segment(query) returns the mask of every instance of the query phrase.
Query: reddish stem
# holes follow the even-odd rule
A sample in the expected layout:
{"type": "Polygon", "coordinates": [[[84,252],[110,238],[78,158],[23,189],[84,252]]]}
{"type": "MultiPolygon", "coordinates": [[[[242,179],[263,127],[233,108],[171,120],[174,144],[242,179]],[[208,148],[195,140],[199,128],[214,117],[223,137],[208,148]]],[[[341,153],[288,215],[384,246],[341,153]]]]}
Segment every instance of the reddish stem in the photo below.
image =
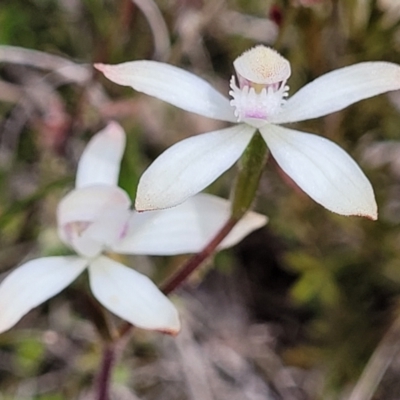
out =
{"type": "MultiPolygon", "coordinates": [[[[199,267],[200,267],[203,262],[213,254],[217,247],[229,233],[237,223],[239,219],[231,217],[208,244],[205,246],[201,252],[195,254],[186,261],[173,276],[168,279],[160,288],[163,293],[167,295],[172,292],[185,281],[187,277],[199,267]]],[[[127,322],[120,327],[118,336],[121,338],[130,332],[132,325],[127,322]]]]}
{"type": "Polygon", "coordinates": [[[97,400],[109,400],[110,398],[109,394],[110,390],[110,386],[112,369],[114,363],[115,357],[115,349],[113,343],[106,343],[104,347],[101,365],[100,370],[98,377],[97,388],[97,400]]]}
{"type": "Polygon", "coordinates": [[[174,291],[177,287],[181,285],[191,273],[195,270],[207,259],[213,254],[217,247],[233,228],[239,220],[232,218],[230,218],[220,230],[201,252],[197,253],[187,260],[179,270],[163,284],[162,284],[160,289],[163,293],[167,295],[174,291]]]}

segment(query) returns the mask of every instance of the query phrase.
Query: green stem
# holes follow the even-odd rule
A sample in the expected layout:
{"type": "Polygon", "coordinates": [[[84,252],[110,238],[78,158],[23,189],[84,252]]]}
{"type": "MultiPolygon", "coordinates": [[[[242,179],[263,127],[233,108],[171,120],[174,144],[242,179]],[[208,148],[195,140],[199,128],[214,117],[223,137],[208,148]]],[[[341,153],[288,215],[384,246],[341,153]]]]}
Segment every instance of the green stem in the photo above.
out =
{"type": "Polygon", "coordinates": [[[231,217],[238,220],[248,211],[255,197],[262,171],[267,159],[267,147],[261,135],[257,132],[253,137],[245,151],[240,161],[239,171],[232,194],[232,206],[231,217]]]}
{"type": "Polygon", "coordinates": [[[181,267],[162,287],[161,289],[165,294],[169,294],[184,282],[190,274],[203,264],[215,251],[217,247],[249,209],[254,199],[256,193],[263,168],[266,160],[267,148],[262,136],[257,132],[253,137],[245,151],[241,159],[238,173],[234,189],[230,219],[226,223],[210,242],[204,247],[202,251],[194,255],[185,263],[181,267]]]}

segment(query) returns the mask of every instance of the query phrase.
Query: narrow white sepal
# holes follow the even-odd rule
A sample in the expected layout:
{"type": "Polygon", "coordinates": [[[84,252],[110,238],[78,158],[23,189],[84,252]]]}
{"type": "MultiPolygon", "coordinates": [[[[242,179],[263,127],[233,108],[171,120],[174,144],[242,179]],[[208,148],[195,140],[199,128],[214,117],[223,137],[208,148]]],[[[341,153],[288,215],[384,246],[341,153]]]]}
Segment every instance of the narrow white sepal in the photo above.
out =
{"type": "Polygon", "coordinates": [[[99,132],[90,140],[82,154],[78,164],[76,179],[76,188],[93,185],[100,184],[117,185],[120,167],[120,163],[124,152],[126,139],[124,130],[117,122],[111,122],[103,130],[99,132]]]}
{"type": "Polygon", "coordinates": [[[180,323],[178,313],[171,301],[165,296],[149,278],[107,257],[101,256],[90,263],[89,268],[90,287],[94,295],[101,304],[116,315],[134,325],[140,328],[160,331],[172,334],[177,334],[180,329],[180,323]]]}
{"type": "Polygon", "coordinates": [[[105,75],[110,80],[120,85],[129,86],[138,91],[165,101],[182,109],[202,115],[211,118],[231,122],[236,122],[236,118],[227,98],[222,95],[207,82],[193,74],[184,70],[171,65],[154,61],[141,60],[114,65],[96,64],[95,67],[105,75]]]}
{"type": "Polygon", "coordinates": [[[138,187],[135,208],[140,211],[169,208],[177,205],[201,191],[210,184],[235,163],[244,151],[254,134],[255,128],[242,124],[221,130],[207,133],[188,138],[170,147],[156,159],[142,175],[138,187]]]}
{"type": "Polygon", "coordinates": [[[9,274],[2,282],[0,286],[0,333],[9,329],[13,326],[26,314],[32,309],[60,292],[80,275],[87,265],[87,260],[77,257],[72,256],[70,257],[48,257],[32,260],[20,266],[9,274]]]}
{"type": "Polygon", "coordinates": [[[292,178],[299,187],[318,203],[331,211],[344,215],[353,215],[364,216],[373,220],[377,220],[377,207],[373,190],[371,184],[357,164],[344,150],[334,143],[322,137],[273,125],[268,125],[260,129],[261,134],[278,164],[287,175],[292,178]]]}
{"type": "MultiPolygon", "coordinates": [[[[162,255],[171,255],[187,253],[195,253],[201,251],[214,236],[229,218],[231,203],[224,199],[208,194],[199,194],[190,198],[178,206],[165,210],[152,211],[144,213],[134,213],[131,219],[128,230],[124,239],[113,246],[113,251],[120,253],[133,254],[162,255]]],[[[220,249],[233,246],[251,232],[266,224],[268,218],[263,215],[253,212],[248,212],[239,222],[219,246],[220,249]]]]}
{"type": "Polygon", "coordinates": [[[270,117],[269,122],[277,124],[295,122],[320,117],[340,110],[358,101],[390,91],[392,91],[400,89],[400,66],[392,63],[384,62],[364,62],[332,71],[316,79],[302,88],[291,97],[287,101],[282,108],[281,112],[270,117]]]}

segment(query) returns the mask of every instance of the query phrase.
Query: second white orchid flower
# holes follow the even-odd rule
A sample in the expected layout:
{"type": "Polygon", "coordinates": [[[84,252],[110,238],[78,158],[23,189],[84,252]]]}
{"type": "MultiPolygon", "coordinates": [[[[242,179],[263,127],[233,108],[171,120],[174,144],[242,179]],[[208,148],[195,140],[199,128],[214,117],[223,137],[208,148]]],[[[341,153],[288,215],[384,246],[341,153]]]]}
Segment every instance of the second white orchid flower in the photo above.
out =
{"type": "MultiPolygon", "coordinates": [[[[218,231],[230,217],[230,202],[210,195],[201,194],[172,209],[141,214],[130,210],[131,203],[127,194],[117,185],[121,159],[125,148],[125,133],[117,123],[112,123],[92,138],[79,161],[75,190],[66,195],[60,202],[57,213],[59,237],[76,252],[77,256],[46,257],[28,261],[9,274],[0,285],[0,333],[12,327],[29,311],[61,291],[87,268],[91,290],[98,301],[113,313],[138,327],[176,334],[180,328],[178,313],[171,301],[163,294],[149,278],[103,254],[108,251],[127,254],[169,255],[199,252],[218,231]]],[[[267,220],[264,216],[250,212],[240,221],[218,248],[225,248],[234,245],[250,232],[264,225],[267,220]]]]}
{"type": "Polygon", "coordinates": [[[152,61],[137,61],[114,65],[97,64],[96,68],[112,81],[166,101],[178,107],[204,116],[238,124],[228,128],[188,138],[174,145],[161,154],[143,174],[139,183],[136,204],[138,210],[160,209],[175,206],[202,190],[233,165],[243,152],[258,129],[279,166],[312,198],[329,210],[344,215],[358,215],[377,219],[377,208],[371,184],[353,159],[337,145],[322,137],[278,126],[277,124],[296,122],[319,117],[342,109],[355,102],[389,91],[400,89],[400,66],[385,62],[366,62],[343,68],[328,73],[308,84],[287,100],[288,90],[286,82],[291,73],[289,62],[272,49],[258,45],[235,60],[234,65],[238,78],[231,77],[231,102],[200,77],[170,65],[152,61]]]}

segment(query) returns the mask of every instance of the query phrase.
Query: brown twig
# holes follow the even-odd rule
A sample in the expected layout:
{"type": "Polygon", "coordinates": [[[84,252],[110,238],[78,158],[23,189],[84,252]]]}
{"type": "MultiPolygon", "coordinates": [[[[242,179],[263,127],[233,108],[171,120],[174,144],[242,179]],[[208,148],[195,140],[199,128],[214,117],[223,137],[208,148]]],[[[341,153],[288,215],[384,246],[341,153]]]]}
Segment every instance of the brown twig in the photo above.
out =
{"type": "Polygon", "coordinates": [[[170,44],[168,28],[166,24],[162,14],[159,9],[156,3],[152,0],[131,0],[141,11],[144,15],[147,20],[154,38],[154,58],[158,60],[167,60],[169,56],[170,52],[170,44]]]}
{"type": "Polygon", "coordinates": [[[400,343],[399,339],[400,329],[400,318],[398,316],[375,350],[370,359],[348,399],[349,400],[370,400],[373,396],[388,368],[400,351],[400,343]]]}

